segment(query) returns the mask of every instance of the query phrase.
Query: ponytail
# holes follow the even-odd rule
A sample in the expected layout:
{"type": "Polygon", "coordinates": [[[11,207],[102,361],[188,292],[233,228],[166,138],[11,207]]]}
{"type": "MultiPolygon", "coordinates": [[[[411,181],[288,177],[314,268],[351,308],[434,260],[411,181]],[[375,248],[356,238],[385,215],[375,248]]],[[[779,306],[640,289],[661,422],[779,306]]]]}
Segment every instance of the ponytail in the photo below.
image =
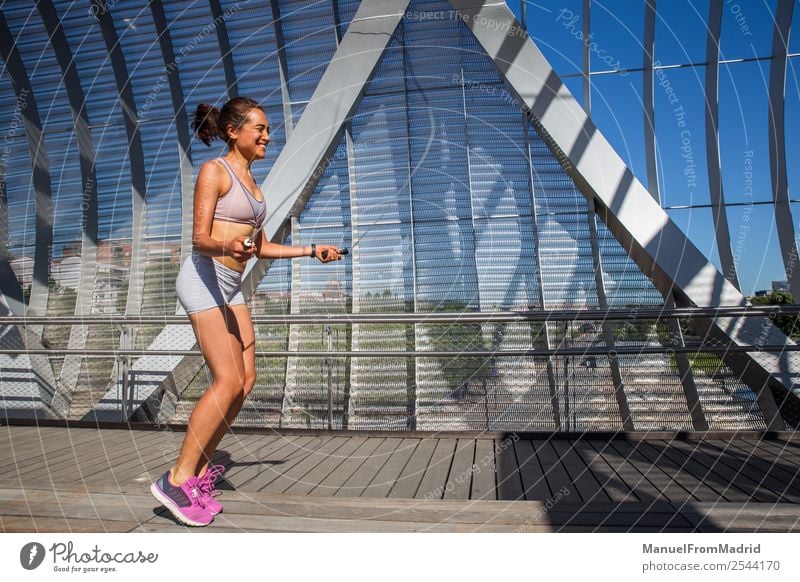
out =
{"type": "Polygon", "coordinates": [[[196,109],[194,122],[192,123],[192,127],[195,132],[195,136],[208,146],[210,146],[212,140],[219,138],[224,139],[228,135],[222,135],[220,131],[219,122],[220,110],[210,104],[202,103],[196,109]]]}
{"type": "Polygon", "coordinates": [[[255,108],[264,111],[259,103],[249,98],[243,97],[236,97],[229,101],[220,109],[206,103],[202,103],[197,107],[192,125],[196,137],[208,146],[216,137],[228,143],[227,125],[231,125],[235,128],[240,127],[245,122],[250,111],[255,108]]]}

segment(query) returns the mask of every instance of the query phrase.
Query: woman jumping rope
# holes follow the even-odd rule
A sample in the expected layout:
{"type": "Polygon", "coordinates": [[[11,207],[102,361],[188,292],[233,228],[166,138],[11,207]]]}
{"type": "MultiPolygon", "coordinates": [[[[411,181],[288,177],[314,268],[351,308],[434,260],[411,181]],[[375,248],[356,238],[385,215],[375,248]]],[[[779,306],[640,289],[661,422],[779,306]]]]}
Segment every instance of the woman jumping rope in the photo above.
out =
{"type": "Polygon", "coordinates": [[[212,375],[212,384],[195,405],[176,464],[151,485],[151,492],[181,523],[193,526],[207,526],[222,509],[216,495],[214,483],[224,470],[223,466],[210,464],[211,457],[254,386],[256,377],[254,328],[241,289],[241,278],[246,262],[253,257],[275,259],[314,257],[323,262],[340,260],[340,249],[333,245],[287,246],[269,242],[260,228],[266,214],[265,200],[249,169],[253,162],[264,158],[269,140],[269,125],[262,107],[253,99],[238,97],[228,101],[220,110],[204,103],[198,106],[193,125],[196,136],[208,146],[215,137],[227,141],[228,149],[224,156],[203,164],[197,178],[194,194],[194,214],[191,255],[183,261],[176,283],[178,299],[188,314],[201,351],[212,375]]]}

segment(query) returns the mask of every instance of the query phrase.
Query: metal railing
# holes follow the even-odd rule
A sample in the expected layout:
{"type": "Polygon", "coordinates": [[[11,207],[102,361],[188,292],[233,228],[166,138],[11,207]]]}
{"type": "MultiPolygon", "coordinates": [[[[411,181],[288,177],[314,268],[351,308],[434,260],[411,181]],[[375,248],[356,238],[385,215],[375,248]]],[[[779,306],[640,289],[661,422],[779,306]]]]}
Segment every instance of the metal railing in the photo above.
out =
{"type": "MultiPolygon", "coordinates": [[[[800,305],[744,306],[709,308],[691,308],[569,309],[515,312],[465,312],[284,315],[252,315],[253,325],[277,325],[281,326],[310,325],[323,326],[323,350],[256,350],[256,357],[299,358],[323,358],[327,380],[327,424],[330,429],[333,423],[333,358],[490,358],[513,357],[554,358],[588,358],[600,356],[614,360],[621,356],[666,355],[673,358],[678,354],[690,356],[761,352],[800,352],[800,345],[790,342],[774,345],[743,345],[735,343],[705,340],[686,340],[682,337],[659,336],[659,345],[615,345],[615,338],[606,336],[600,327],[611,322],[627,322],[646,321],[651,324],[696,318],[761,317],[770,319],[800,315],[800,305]],[[490,349],[400,349],[394,350],[380,349],[334,350],[332,325],[430,325],[512,323],[516,322],[547,324],[563,322],[565,334],[560,340],[546,342],[550,347],[490,349]],[[574,322],[595,322],[590,334],[594,338],[581,347],[572,347],[566,333],[567,327],[574,322]]],[[[78,356],[82,358],[115,358],[119,369],[120,411],[123,419],[132,417],[136,399],[137,375],[160,373],[155,371],[132,370],[133,358],[145,356],[202,356],[198,349],[133,349],[133,330],[138,326],[190,325],[185,316],[148,316],[94,315],[85,317],[28,317],[12,316],[0,317],[0,329],[5,326],[81,326],[104,325],[117,327],[120,333],[120,344],[103,348],[34,348],[0,349],[0,354],[11,355],[78,356]]]]}

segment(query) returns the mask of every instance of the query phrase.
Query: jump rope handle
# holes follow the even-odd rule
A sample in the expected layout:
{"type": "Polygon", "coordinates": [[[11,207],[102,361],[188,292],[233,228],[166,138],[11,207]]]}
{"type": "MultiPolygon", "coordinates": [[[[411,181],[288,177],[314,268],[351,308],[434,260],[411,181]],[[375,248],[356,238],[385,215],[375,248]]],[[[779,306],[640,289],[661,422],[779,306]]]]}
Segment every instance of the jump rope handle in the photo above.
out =
{"type": "MultiPolygon", "coordinates": [[[[346,248],[342,248],[344,249],[340,249],[339,254],[343,256],[345,256],[349,254],[349,250],[346,248]]],[[[328,251],[326,250],[321,252],[321,256],[323,260],[327,259],[327,257],[328,251]]]]}

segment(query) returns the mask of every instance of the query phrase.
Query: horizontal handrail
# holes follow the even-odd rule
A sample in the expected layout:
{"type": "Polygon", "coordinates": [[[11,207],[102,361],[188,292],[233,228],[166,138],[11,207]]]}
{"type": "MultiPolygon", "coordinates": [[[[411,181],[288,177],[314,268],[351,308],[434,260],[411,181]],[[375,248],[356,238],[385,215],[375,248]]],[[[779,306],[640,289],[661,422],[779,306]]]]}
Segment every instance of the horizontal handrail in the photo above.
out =
{"type": "MultiPolygon", "coordinates": [[[[299,314],[267,315],[251,314],[253,324],[301,325],[310,324],[455,323],[530,322],[662,319],[691,317],[702,318],[753,316],[773,318],[783,316],[800,314],[800,304],[774,306],[737,306],[715,307],[599,309],[555,309],[531,311],[487,312],[382,313],[299,314]]],[[[117,315],[101,316],[44,317],[6,316],[0,318],[0,325],[95,325],[99,324],[134,325],[158,325],[189,324],[187,316],[129,316],[117,315]]]]}
{"type": "MultiPolygon", "coordinates": [[[[447,351],[439,350],[424,351],[376,350],[339,351],[315,350],[285,351],[255,351],[256,357],[368,357],[374,358],[395,357],[446,357],[453,358],[543,356],[585,356],[596,355],[613,357],[623,355],[674,354],[697,354],[710,353],[714,354],[768,352],[800,352],[800,344],[787,344],[785,345],[756,345],[752,346],[732,345],[645,346],[638,347],[622,346],[611,349],[606,347],[568,348],[551,348],[447,351]]],[[[202,356],[200,350],[157,350],[135,349],[104,350],[92,349],[0,349],[0,354],[13,355],[74,355],[88,357],[149,356],[202,356]]]]}

